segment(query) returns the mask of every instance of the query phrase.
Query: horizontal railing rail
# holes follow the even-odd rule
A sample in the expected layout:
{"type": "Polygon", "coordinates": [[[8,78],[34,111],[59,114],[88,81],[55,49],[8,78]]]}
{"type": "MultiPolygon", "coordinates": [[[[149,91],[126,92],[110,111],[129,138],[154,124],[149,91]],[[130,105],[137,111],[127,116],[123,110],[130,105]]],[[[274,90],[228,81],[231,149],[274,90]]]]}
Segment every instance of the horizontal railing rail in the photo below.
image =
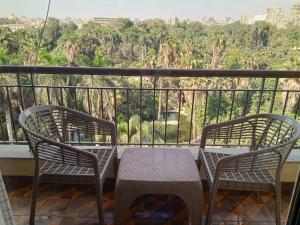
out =
{"type": "Polygon", "coordinates": [[[274,113],[287,115],[298,120],[300,104],[300,71],[261,71],[239,70],[197,70],[175,69],[130,69],[108,68],[78,67],[0,66],[0,120],[0,143],[27,143],[17,121],[19,113],[24,109],[35,104],[55,104],[67,106],[90,114],[99,117],[116,121],[119,144],[130,145],[198,145],[200,141],[201,131],[205,125],[228,120],[252,114],[265,113],[274,113]]]}
{"type": "Polygon", "coordinates": [[[127,76],[143,76],[166,77],[230,77],[253,77],[262,78],[260,77],[269,78],[300,78],[300,71],[291,71],[275,70],[271,71],[261,70],[201,70],[193,69],[195,70],[187,69],[148,69],[140,68],[142,69],[130,68],[110,68],[88,67],[65,67],[43,66],[0,66],[0,73],[21,73],[44,74],[68,74],[91,75],[104,75],[127,76]]]}

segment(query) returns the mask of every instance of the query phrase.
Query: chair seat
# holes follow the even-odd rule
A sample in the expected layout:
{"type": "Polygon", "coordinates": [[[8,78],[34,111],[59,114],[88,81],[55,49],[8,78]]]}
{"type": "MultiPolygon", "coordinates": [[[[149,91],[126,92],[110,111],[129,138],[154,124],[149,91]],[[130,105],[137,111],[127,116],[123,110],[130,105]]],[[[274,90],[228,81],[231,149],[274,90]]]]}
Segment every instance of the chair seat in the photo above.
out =
{"type": "MultiPolygon", "coordinates": [[[[43,175],[57,175],[78,176],[94,176],[94,169],[92,168],[88,168],[79,166],[75,166],[66,164],[63,164],[51,161],[44,161],[40,169],[40,174],[43,175]]],[[[113,155],[115,151],[110,147],[101,147],[97,148],[86,148],[81,150],[87,151],[93,153],[97,156],[101,175],[105,170],[109,161],[108,159],[113,155]]]]}
{"type": "MultiPolygon", "coordinates": [[[[228,189],[244,190],[255,191],[267,191],[274,190],[274,186],[275,180],[271,173],[267,170],[256,170],[254,171],[230,172],[223,172],[221,173],[218,185],[219,188],[228,189]]],[[[212,152],[201,150],[199,154],[202,162],[205,166],[204,167],[208,175],[209,184],[211,185],[215,175],[218,160],[222,158],[230,156],[230,154],[226,154],[222,153],[212,152]]]]}

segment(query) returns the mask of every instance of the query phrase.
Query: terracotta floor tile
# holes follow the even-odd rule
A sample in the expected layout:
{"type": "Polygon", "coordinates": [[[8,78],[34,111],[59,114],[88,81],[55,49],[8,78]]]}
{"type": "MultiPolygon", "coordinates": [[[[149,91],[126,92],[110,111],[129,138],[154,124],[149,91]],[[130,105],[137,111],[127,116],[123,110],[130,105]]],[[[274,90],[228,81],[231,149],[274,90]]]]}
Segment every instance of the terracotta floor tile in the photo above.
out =
{"type": "Polygon", "coordinates": [[[69,207],[69,205],[70,199],[47,199],[43,205],[42,207],[38,207],[37,210],[37,215],[46,216],[63,216],[65,215],[67,210],[69,207]]]}
{"type": "MultiPolygon", "coordinates": [[[[39,188],[37,208],[36,225],[91,225],[98,224],[98,215],[94,185],[63,185],[41,184],[39,188]]],[[[266,192],[258,194],[251,192],[220,190],[217,196],[217,201],[213,213],[213,225],[274,225],[275,208],[274,203],[274,194],[266,192]]],[[[127,214],[127,225],[190,225],[189,213],[183,201],[175,196],[161,195],[146,195],[138,198],[133,204],[127,214]]],[[[12,178],[7,180],[12,182],[7,186],[12,207],[15,218],[18,225],[28,224],[31,198],[31,187],[30,182],[23,182],[20,184],[12,178]]],[[[114,193],[115,181],[105,182],[103,193],[104,219],[106,224],[113,225],[114,193]]],[[[282,220],[285,221],[288,210],[292,190],[283,190],[282,195],[282,220]]],[[[205,221],[209,198],[208,188],[203,188],[206,190],[204,194],[204,203],[202,220],[205,221]]]]}

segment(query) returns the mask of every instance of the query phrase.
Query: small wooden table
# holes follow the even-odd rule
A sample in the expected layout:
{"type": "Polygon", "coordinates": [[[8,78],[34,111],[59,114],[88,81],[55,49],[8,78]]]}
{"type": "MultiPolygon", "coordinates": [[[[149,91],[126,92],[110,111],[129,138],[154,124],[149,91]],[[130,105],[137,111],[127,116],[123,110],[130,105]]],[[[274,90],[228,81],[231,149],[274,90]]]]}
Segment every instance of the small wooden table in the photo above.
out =
{"type": "Polygon", "coordinates": [[[197,166],[195,160],[190,151],[176,148],[129,148],[123,153],[119,167],[116,186],[114,217],[114,225],[125,225],[126,213],[135,199],[140,196],[146,194],[172,194],[181,198],[185,203],[190,212],[192,225],[200,225],[202,221],[202,214],[203,194],[202,185],[197,166]]]}

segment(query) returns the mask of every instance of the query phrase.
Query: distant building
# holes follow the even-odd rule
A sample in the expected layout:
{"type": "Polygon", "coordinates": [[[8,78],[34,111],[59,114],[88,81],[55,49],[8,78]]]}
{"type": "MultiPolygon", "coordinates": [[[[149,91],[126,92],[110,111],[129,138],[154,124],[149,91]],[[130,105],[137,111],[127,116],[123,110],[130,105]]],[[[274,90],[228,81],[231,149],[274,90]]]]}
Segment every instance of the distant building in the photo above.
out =
{"type": "Polygon", "coordinates": [[[82,25],[88,22],[88,20],[77,18],[73,18],[67,17],[63,19],[59,22],[65,23],[63,24],[68,24],[72,23],[76,24],[76,25],[79,29],[83,26],[82,25]]]}
{"type": "Polygon", "coordinates": [[[102,17],[95,17],[91,20],[94,22],[99,24],[103,26],[111,25],[117,22],[118,18],[102,17]]]}
{"type": "Polygon", "coordinates": [[[234,22],[234,19],[230,17],[226,17],[225,20],[225,24],[230,24],[234,22]]]}
{"type": "Polygon", "coordinates": [[[284,17],[284,9],[282,8],[278,7],[276,8],[268,8],[266,11],[266,21],[272,24],[277,26],[278,27],[283,27],[284,17]]]}
{"type": "Polygon", "coordinates": [[[179,21],[179,19],[175,16],[174,15],[171,19],[167,20],[167,24],[172,25],[174,25],[178,23],[179,21]]]}
{"type": "Polygon", "coordinates": [[[290,21],[296,25],[300,25],[300,3],[293,5],[291,9],[290,16],[290,21]]]}
{"type": "Polygon", "coordinates": [[[241,15],[240,22],[241,23],[246,24],[250,24],[253,19],[253,16],[243,15],[241,15]]]}
{"type": "Polygon", "coordinates": [[[240,21],[241,23],[245,24],[249,24],[251,25],[256,23],[257,22],[266,21],[266,14],[257,14],[253,16],[243,15],[241,16],[240,21]]]}
{"type": "Polygon", "coordinates": [[[4,25],[0,25],[0,27],[6,27],[13,31],[15,31],[19,29],[24,29],[25,28],[24,24],[2,24],[4,25]]]}
{"type": "Polygon", "coordinates": [[[205,17],[201,17],[203,18],[200,18],[200,22],[204,25],[211,26],[212,25],[216,25],[217,23],[217,22],[214,17],[208,17],[210,18],[205,17]]]}
{"type": "Polygon", "coordinates": [[[65,23],[67,24],[73,22],[72,18],[68,17],[65,18],[60,21],[63,23],[65,23]]]}
{"type": "Polygon", "coordinates": [[[32,27],[37,28],[39,28],[43,22],[42,19],[38,18],[22,17],[16,17],[13,15],[5,18],[9,19],[8,20],[8,22],[4,24],[0,25],[0,27],[5,27],[9,28],[13,31],[15,31],[21,29],[32,27]]]}
{"type": "Polygon", "coordinates": [[[162,112],[161,111],[159,120],[163,120],[167,119],[169,121],[174,121],[178,119],[178,109],[177,111],[175,110],[168,110],[167,114],[166,112],[162,112]]]}
{"type": "Polygon", "coordinates": [[[250,22],[250,24],[254,24],[254,23],[262,21],[266,21],[266,14],[257,14],[253,17],[252,18],[250,22]]]}

